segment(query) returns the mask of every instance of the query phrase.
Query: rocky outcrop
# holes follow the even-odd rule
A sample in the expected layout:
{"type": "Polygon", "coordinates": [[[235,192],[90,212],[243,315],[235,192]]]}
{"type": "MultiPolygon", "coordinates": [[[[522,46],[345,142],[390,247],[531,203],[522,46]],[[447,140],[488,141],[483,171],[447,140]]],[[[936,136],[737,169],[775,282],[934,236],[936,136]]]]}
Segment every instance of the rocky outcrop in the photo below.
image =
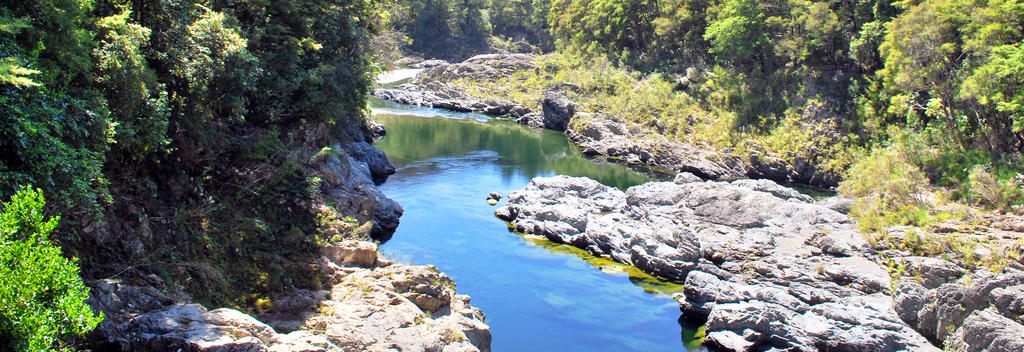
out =
{"type": "Polygon", "coordinates": [[[335,145],[331,151],[319,153],[314,161],[324,182],[322,186],[326,198],[335,204],[339,211],[345,214],[355,214],[360,223],[371,221],[373,225],[371,235],[375,238],[389,238],[399,224],[399,220],[404,210],[398,203],[387,197],[376,187],[395,171],[383,152],[365,142],[358,142],[345,145],[335,145]]]}
{"type": "Polygon", "coordinates": [[[568,99],[564,93],[555,90],[547,92],[541,104],[542,113],[530,113],[519,117],[516,121],[521,124],[563,132],[568,128],[569,123],[576,111],[576,104],[568,99]]]}
{"type": "Polygon", "coordinates": [[[413,83],[407,83],[394,88],[379,88],[372,91],[373,96],[386,100],[402,104],[438,108],[462,112],[476,112],[496,116],[505,116],[518,117],[529,113],[528,109],[510,101],[499,99],[480,99],[467,94],[459,87],[446,83],[435,81],[426,80],[413,83]]]}
{"type": "Polygon", "coordinates": [[[666,278],[685,282],[685,291],[677,296],[683,314],[693,319],[707,320],[707,342],[710,347],[735,351],[756,349],[865,351],[914,350],[936,350],[926,339],[901,320],[892,306],[889,275],[846,215],[812,202],[808,197],[769,181],[742,180],[731,182],[704,182],[692,174],[680,174],[674,182],[654,182],[633,187],[623,192],[588,179],[561,176],[534,179],[525,189],[508,194],[508,204],[496,211],[496,215],[511,222],[517,230],[542,235],[553,241],[573,245],[666,278]]]}
{"type": "Polygon", "coordinates": [[[963,270],[950,263],[937,259],[928,259],[915,265],[924,270],[901,281],[896,289],[895,308],[900,317],[925,336],[936,341],[942,341],[954,350],[963,351],[997,350],[1002,351],[1019,351],[1024,344],[1024,318],[1024,272],[995,274],[983,271],[961,278],[963,270]]]}
{"type": "Polygon", "coordinates": [[[171,298],[151,287],[130,286],[107,280],[94,282],[90,303],[96,310],[104,312],[107,318],[94,334],[94,340],[104,341],[105,348],[136,351],[359,351],[376,350],[452,351],[490,351],[490,329],[483,321],[483,313],[471,306],[469,297],[456,294],[452,280],[433,267],[399,265],[376,259],[376,246],[367,242],[345,242],[328,251],[319,261],[322,270],[329,270],[335,283],[326,291],[298,291],[295,296],[276,299],[260,320],[236,310],[224,308],[209,310],[180,296],[171,298]],[[368,267],[339,266],[333,259],[339,259],[368,267]]]}
{"type": "Polygon", "coordinates": [[[465,93],[464,89],[448,83],[454,80],[463,79],[485,80],[508,76],[519,70],[535,68],[534,62],[536,56],[528,54],[489,54],[476,56],[456,64],[430,62],[422,62],[421,65],[428,66],[409,83],[392,88],[379,88],[372,91],[373,96],[386,100],[402,104],[438,108],[464,112],[476,112],[496,116],[504,116],[519,118],[530,113],[530,109],[504,99],[481,99],[465,93]]]}
{"type": "Polygon", "coordinates": [[[706,146],[702,146],[670,140],[662,136],[649,134],[639,126],[632,126],[609,115],[582,113],[577,113],[575,118],[570,122],[567,134],[574,143],[580,145],[584,154],[610,156],[630,163],[643,164],[674,172],[685,172],[694,174],[705,179],[729,181],[746,178],[765,179],[786,183],[800,183],[825,187],[832,187],[838,185],[838,176],[819,172],[808,163],[793,165],[780,158],[754,153],[745,158],[733,155],[730,151],[723,151],[706,146]]]}
{"type": "Polygon", "coordinates": [[[425,70],[422,74],[417,76],[415,82],[433,81],[448,82],[459,79],[487,80],[509,76],[517,71],[536,68],[534,61],[538,58],[531,54],[485,54],[472,57],[460,63],[435,65],[425,70]]]}

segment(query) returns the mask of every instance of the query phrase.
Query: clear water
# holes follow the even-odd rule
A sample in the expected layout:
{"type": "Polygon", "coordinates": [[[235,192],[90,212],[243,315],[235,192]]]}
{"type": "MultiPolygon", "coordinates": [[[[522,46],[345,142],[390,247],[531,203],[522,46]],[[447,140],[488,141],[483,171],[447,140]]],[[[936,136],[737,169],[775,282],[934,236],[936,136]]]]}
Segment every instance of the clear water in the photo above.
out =
{"type": "Polygon", "coordinates": [[[382,187],[385,193],[402,204],[406,211],[393,238],[381,247],[384,254],[404,263],[434,264],[455,279],[460,293],[471,295],[473,305],[483,309],[493,333],[494,351],[675,351],[700,350],[697,327],[680,320],[679,306],[670,296],[682,286],[645,275],[634,268],[598,258],[576,248],[551,243],[539,237],[508,232],[507,224],[493,215],[494,207],[487,204],[486,195],[493,190],[504,194],[522,188],[534,177],[560,174],[589,177],[608,185],[624,188],[665,176],[643,173],[618,164],[583,159],[562,133],[528,128],[506,121],[492,120],[483,115],[463,114],[391,104],[375,101],[375,119],[386,126],[389,134],[377,143],[399,170],[382,187]]]}

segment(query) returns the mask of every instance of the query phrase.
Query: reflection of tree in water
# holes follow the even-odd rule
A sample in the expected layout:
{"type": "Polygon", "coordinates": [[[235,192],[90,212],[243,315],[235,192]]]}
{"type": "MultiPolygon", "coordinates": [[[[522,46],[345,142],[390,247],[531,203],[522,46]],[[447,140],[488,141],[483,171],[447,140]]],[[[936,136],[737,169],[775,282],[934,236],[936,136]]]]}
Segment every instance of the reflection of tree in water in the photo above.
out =
{"type": "Polygon", "coordinates": [[[399,166],[418,161],[442,157],[465,157],[476,151],[487,150],[497,153],[499,166],[504,177],[508,178],[520,173],[528,178],[555,173],[576,176],[586,176],[608,185],[624,188],[648,181],[652,178],[621,165],[609,163],[596,163],[583,157],[562,133],[529,128],[507,121],[494,120],[482,122],[470,119],[424,118],[410,116],[376,115],[376,120],[386,126],[389,134],[376,145],[387,153],[392,162],[399,166]]]}

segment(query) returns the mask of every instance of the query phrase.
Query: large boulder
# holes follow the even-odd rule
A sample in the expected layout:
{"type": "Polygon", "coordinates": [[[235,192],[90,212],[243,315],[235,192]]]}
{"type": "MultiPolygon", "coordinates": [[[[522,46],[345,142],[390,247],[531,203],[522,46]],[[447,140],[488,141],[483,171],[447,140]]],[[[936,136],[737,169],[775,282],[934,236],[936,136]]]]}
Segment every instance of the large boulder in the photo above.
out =
{"type": "Polygon", "coordinates": [[[549,129],[561,132],[566,130],[570,120],[576,112],[576,104],[570,100],[565,94],[555,91],[550,91],[546,93],[542,102],[543,120],[543,127],[549,129]]]}
{"type": "Polygon", "coordinates": [[[354,143],[347,145],[335,145],[330,153],[322,153],[314,161],[324,182],[322,186],[326,198],[337,206],[343,214],[355,214],[358,221],[362,223],[368,221],[372,223],[371,235],[379,239],[389,238],[399,224],[399,220],[404,210],[397,202],[387,197],[377,186],[378,182],[394,172],[394,168],[379,149],[364,143],[354,143]]]}

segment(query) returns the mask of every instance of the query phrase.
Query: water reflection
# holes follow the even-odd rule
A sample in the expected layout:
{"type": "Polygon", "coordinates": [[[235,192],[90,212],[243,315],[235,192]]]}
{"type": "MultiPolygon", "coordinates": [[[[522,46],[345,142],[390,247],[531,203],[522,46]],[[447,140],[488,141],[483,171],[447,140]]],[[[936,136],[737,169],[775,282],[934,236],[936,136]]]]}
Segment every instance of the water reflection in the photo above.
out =
{"type": "Polygon", "coordinates": [[[474,305],[484,309],[493,332],[494,351],[665,351],[700,350],[701,332],[680,321],[679,307],[670,295],[683,287],[574,247],[552,243],[543,238],[509,232],[506,223],[495,217],[485,198],[491,190],[504,194],[522,188],[534,177],[561,174],[590,177],[605,184],[623,188],[667,176],[641,173],[616,163],[597,163],[581,156],[561,133],[528,128],[483,116],[375,103],[376,119],[387,127],[388,135],[378,143],[399,170],[382,187],[386,194],[401,203],[407,210],[393,239],[381,246],[386,255],[403,262],[435,264],[454,278],[461,292],[472,296],[474,305]],[[382,113],[403,111],[404,116],[382,113]]]}

